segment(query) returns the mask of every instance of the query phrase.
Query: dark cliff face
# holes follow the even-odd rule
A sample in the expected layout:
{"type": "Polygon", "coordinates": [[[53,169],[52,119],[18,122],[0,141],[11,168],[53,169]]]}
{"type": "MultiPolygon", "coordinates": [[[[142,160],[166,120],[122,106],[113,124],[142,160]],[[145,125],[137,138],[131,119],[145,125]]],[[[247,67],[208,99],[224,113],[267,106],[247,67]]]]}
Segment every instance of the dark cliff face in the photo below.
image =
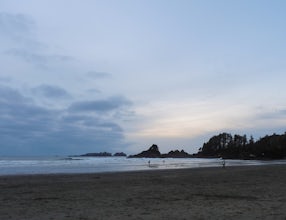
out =
{"type": "Polygon", "coordinates": [[[144,158],[142,157],[149,158],[160,158],[161,156],[161,154],[157,145],[153,144],[149,149],[138,154],[129,156],[131,158],[144,158]]]}

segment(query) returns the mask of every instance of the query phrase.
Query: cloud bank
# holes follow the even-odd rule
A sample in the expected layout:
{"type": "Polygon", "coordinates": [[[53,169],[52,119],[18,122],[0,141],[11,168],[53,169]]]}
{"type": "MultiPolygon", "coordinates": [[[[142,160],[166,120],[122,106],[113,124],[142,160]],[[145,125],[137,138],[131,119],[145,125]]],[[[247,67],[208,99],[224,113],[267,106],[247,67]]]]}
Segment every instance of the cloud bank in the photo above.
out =
{"type": "MultiPolygon", "coordinates": [[[[75,102],[63,109],[57,110],[37,105],[33,97],[28,97],[22,94],[16,89],[5,86],[0,86],[0,133],[1,143],[0,154],[5,155],[14,154],[12,155],[49,154],[55,155],[68,153],[73,154],[78,154],[87,152],[104,151],[112,151],[128,146],[124,139],[124,132],[120,125],[114,122],[112,117],[101,117],[101,115],[111,111],[116,112],[130,106],[131,102],[122,97],[112,97],[105,100],[98,100],[86,102],[75,102]],[[85,114],[91,111],[96,111],[97,115],[85,114]]],[[[65,90],[55,86],[42,85],[32,90],[42,95],[51,98],[65,98],[69,95],[65,90]]]]}

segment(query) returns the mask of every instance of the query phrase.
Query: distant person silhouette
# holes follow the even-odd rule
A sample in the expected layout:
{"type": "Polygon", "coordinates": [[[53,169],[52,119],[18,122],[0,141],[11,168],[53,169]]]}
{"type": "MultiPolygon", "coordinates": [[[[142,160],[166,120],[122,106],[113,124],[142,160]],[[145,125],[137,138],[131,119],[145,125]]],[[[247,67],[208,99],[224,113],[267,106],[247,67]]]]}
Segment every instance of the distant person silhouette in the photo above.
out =
{"type": "Polygon", "coordinates": [[[225,168],[226,164],[225,159],[223,159],[222,163],[222,167],[225,168]]]}

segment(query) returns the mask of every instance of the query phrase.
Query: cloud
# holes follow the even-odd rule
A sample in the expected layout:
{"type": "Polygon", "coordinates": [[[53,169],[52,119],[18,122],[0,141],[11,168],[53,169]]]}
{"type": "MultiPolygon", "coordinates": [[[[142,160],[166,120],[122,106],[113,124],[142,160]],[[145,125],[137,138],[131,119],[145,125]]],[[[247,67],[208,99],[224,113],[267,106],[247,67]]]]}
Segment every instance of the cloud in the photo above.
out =
{"type": "Polygon", "coordinates": [[[278,110],[265,112],[258,116],[261,118],[266,119],[274,119],[285,118],[286,114],[286,110],[284,109],[280,109],[278,110]]]}
{"type": "Polygon", "coordinates": [[[112,75],[110,73],[104,72],[91,71],[86,74],[86,75],[91,78],[97,79],[110,78],[112,75]]]}
{"type": "Polygon", "coordinates": [[[28,63],[30,63],[38,67],[45,68],[49,68],[47,67],[57,64],[55,63],[60,63],[73,60],[73,58],[69,56],[54,54],[46,54],[34,52],[27,49],[20,49],[14,48],[12,49],[6,50],[5,54],[19,58],[28,63]]]}
{"type": "Polygon", "coordinates": [[[100,130],[119,131],[119,132],[123,131],[121,127],[115,123],[105,121],[99,118],[89,116],[85,115],[72,115],[72,114],[62,118],[62,121],[67,124],[71,124],[75,125],[76,124],[83,127],[94,127],[92,126],[96,125],[100,126],[97,128],[100,130]]]}
{"type": "Polygon", "coordinates": [[[260,121],[267,121],[267,123],[270,119],[272,122],[272,123],[276,121],[281,121],[285,120],[286,113],[286,109],[282,107],[278,107],[278,105],[275,109],[271,108],[262,106],[259,106],[254,108],[255,115],[253,116],[253,120],[260,121]]]}
{"type": "Polygon", "coordinates": [[[132,102],[125,98],[120,96],[116,96],[108,99],[92,101],[84,101],[73,103],[69,108],[70,111],[75,112],[107,112],[111,111],[124,107],[132,105],[132,102]]]}
{"type": "MultiPolygon", "coordinates": [[[[18,74],[26,80],[24,88],[25,93],[18,89],[20,81],[9,82],[5,76],[0,79],[0,155],[34,155],[39,154],[43,155],[68,154],[81,154],[87,152],[107,151],[114,152],[114,149],[120,149],[123,151],[127,144],[124,137],[124,131],[119,123],[123,116],[115,121],[113,115],[118,114],[124,109],[132,104],[128,99],[120,96],[116,96],[105,99],[93,100],[85,100],[81,95],[82,101],[74,101],[76,97],[72,97],[69,91],[52,84],[56,81],[59,85],[58,79],[62,79],[64,75],[72,79],[77,71],[86,73],[86,67],[79,67],[78,59],[56,52],[61,47],[56,45],[51,47],[37,38],[37,27],[32,17],[22,14],[18,14],[0,13],[0,44],[3,45],[2,56],[14,65],[19,67],[20,73],[14,72],[19,70],[17,68],[11,70],[11,74],[18,74]],[[38,69],[30,68],[31,74],[25,75],[27,69],[21,70],[23,62],[30,64],[38,69]],[[14,84],[15,88],[2,85],[10,85],[14,84]],[[101,113],[99,114],[89,114],[94,111],[101,113]],[[113,114],[102,114],[111,112],[113,114]],[[32,75],[35,78],[28,78],[32,75]],[[32,84],[33,88],[28,87],[32,84]],[[57,74],[55,78],[53,73],[57,74]],[[58,73],[62,74],[58,77],[58,73]]],[[[102,79],[111,77],[111,73],[91,71],[86,74],[83,78],[94,79],[102,79]]],[[[10,74],[8,64],[3,63],[2,70],[10,74]]],[[[93,91],[89,90],[90,93],[102,93],[93,87],[93,91]]],[[[86,90],[91,89],[88,87],[81,87],[86,90]]],[[[63,83],[68,83],[71,81],[66,81],[63,83]]]]}
{"type": "MultiPolygon", "coordinates": [[[[122,118],[117,118],[115,123],[113,116],[132,104],[128,99],[120,96],[116,96],[105,99],[76,101],[67,90],[53,84],[46,84],[45,78],[52,79],[51,73],[62,73],[68,75],[70,79],[78,69],[78,64],[76,59],[72,57],[60,54],[37,38],[37,28],[33,18],[23,14],[18,14],[0,13],[0,42],[3,46],[2,55],[15,65],[19,66],[21,76],[26,77],[21,68],[21,62],[29,63],[38,68],[42,68],[37,70],[31,69],[32,76],[49,73],[39,78],[27,78],[24,87],[25,93],[15,87],[20,88],[15,81],[8,81],[7,77],[0,78],[0,155],[30,155],[81,154],[87,152],[107,151],[114,152],[114,149],[121,149],[123,152],[127,144],[124,137],[124,131],[118,122],[122,118]],[[94,111],[100,112],[102,114],[89,114],[94,111]],[[34,88],[29,88],[30,83],[34,84],[34,88]],[[3,85],[10,85],[14,84],[15,88],[3,85]],[[40,71],[49,69],[49,72],[45,71],[40,71]],[[113,114],[103,114],[111,112],[113,114]]],[[[91,77],[88,79],[100,79],[112,77],[110,73],[92,71],[86,74],[84,78],[91,77]]],[[[4,62],[2,70],[7,72],[8,66],[5,67],[4,62]]],[[[84,66],[79,72],[86,72],[84,66]]],[[[89,92],[98,93],[102,91],[95,90],[89,92]]],[[[82,87],[87,90],[90,88],[82,87]]],[[[48,83],[53,81],[47,80],[48,83]]]]}
{"type": "Polygon", "coordinates": [[[0,33],[10,37],[16,40],[20,40],[18,39],[23,37],[31,34],[31,33],[35,28],[35,24],[31,18],[26,15],[22,14],[17,14],[3,13],[4,12],[0,13],[0,33]]]}
{"type": "MultiPolygon", "coordinates": [[[[4,104],[9,103],[22,103],[29,99],[24,97],[16,90],[12,88],[5,86],[1,86],[0,84],[0,102],[4,104]]],[[[2,105],[4,106],[1,106],[1,109],[6,106],[2,105]]]]}
{"type": "Polygon", "coordinates": [[[7,77],[0,77],[0,82],[4,83],[11,82],[11,78],[7,77]]]}
{"type": "Polygon", "coordinates": [[[60,87],[52,85],[43,84],[39,86],[32,89],[32,92],[38,95],[46,98],[57,99],[66,98],[70,98],[71,96],[67,91],[60,87]]]}
{"type": "Polygon", "coordinates": [[[85,92],[92,94],[100,94],[101,92],[101,90],[93,88],[91,89],[89,89],[85,92]]]}
{"type": "Polygon", "coordinates": [[[4,55],[20,59],[25,62],[32,64],[37,67],[48,69],[59,64],[60,65],[65,62],[75,60],[73,57],[69,56],[51,52],[47,52],[50,46],[37,39],[36,30],[37,32],[36,24],[33,19],[33,18],[25,14],[0,13],[0,38],[2,35],[2,40],[5,38],[11,40],[9,41],[0,41],[3,45],[3,49],[4,55]]]}
{"type": "Polygon", "coordinates": [[[40,42],[35,38],[37,29],[34,21],[30,16],[23,14],[19,14],[3,13],[4,12],[0,13],[0,37],[5,38],[11,41],[10,42],[9,46],[10,45],[12,41],[14,48],[16,45],[19,46],[24,47],[31,50],[32,49],[40,48],[44,47],[44,44],[40,42]]]}
{"type": "MultiPolygon", "coordinates": [[[[105,117],[91,116],[81,112],[71,113],[64,108],[57,110],[46,107],[38,106],[32,98],[24,96],[21,92],[13,88],[0,86],[0,137],[1,141],[0,146],[0,155],[23,155],[50,154],[79,154],[87,152],[108,151],[112,152],[119,147],[123,150],[127,145],[124,139],[124,132],[120,125],[112,121],[112,118],[105,117]]],[[[53,95],[55,95],[54,90],[47,86],[49,92],[53,91],[53,95]]]]}

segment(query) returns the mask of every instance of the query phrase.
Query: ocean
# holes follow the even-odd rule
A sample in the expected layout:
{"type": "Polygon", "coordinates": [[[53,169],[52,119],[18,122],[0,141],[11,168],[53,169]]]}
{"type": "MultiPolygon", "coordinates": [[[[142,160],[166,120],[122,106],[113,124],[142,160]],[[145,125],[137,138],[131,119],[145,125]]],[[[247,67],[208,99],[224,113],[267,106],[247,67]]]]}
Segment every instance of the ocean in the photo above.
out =
{"type": "MultiPolygon", "coordinates": [[[[56,174],[65,173],[69,174],[76,173],[90,173],[113,172],[131,171],[169,169],[199,168],[202,167],[218,167],[222,166],[223,162],[221,159],[183,158],[136,158],[114,157],[65,157],[55,156],[53,157],[0,157],[0,175],[15,175],[38,174],[56,174]]],[[[279,164],[286,164],[286,160],[265,161],[247,160],[225,160],[227,166],[254,165],[279,164]]]]}

